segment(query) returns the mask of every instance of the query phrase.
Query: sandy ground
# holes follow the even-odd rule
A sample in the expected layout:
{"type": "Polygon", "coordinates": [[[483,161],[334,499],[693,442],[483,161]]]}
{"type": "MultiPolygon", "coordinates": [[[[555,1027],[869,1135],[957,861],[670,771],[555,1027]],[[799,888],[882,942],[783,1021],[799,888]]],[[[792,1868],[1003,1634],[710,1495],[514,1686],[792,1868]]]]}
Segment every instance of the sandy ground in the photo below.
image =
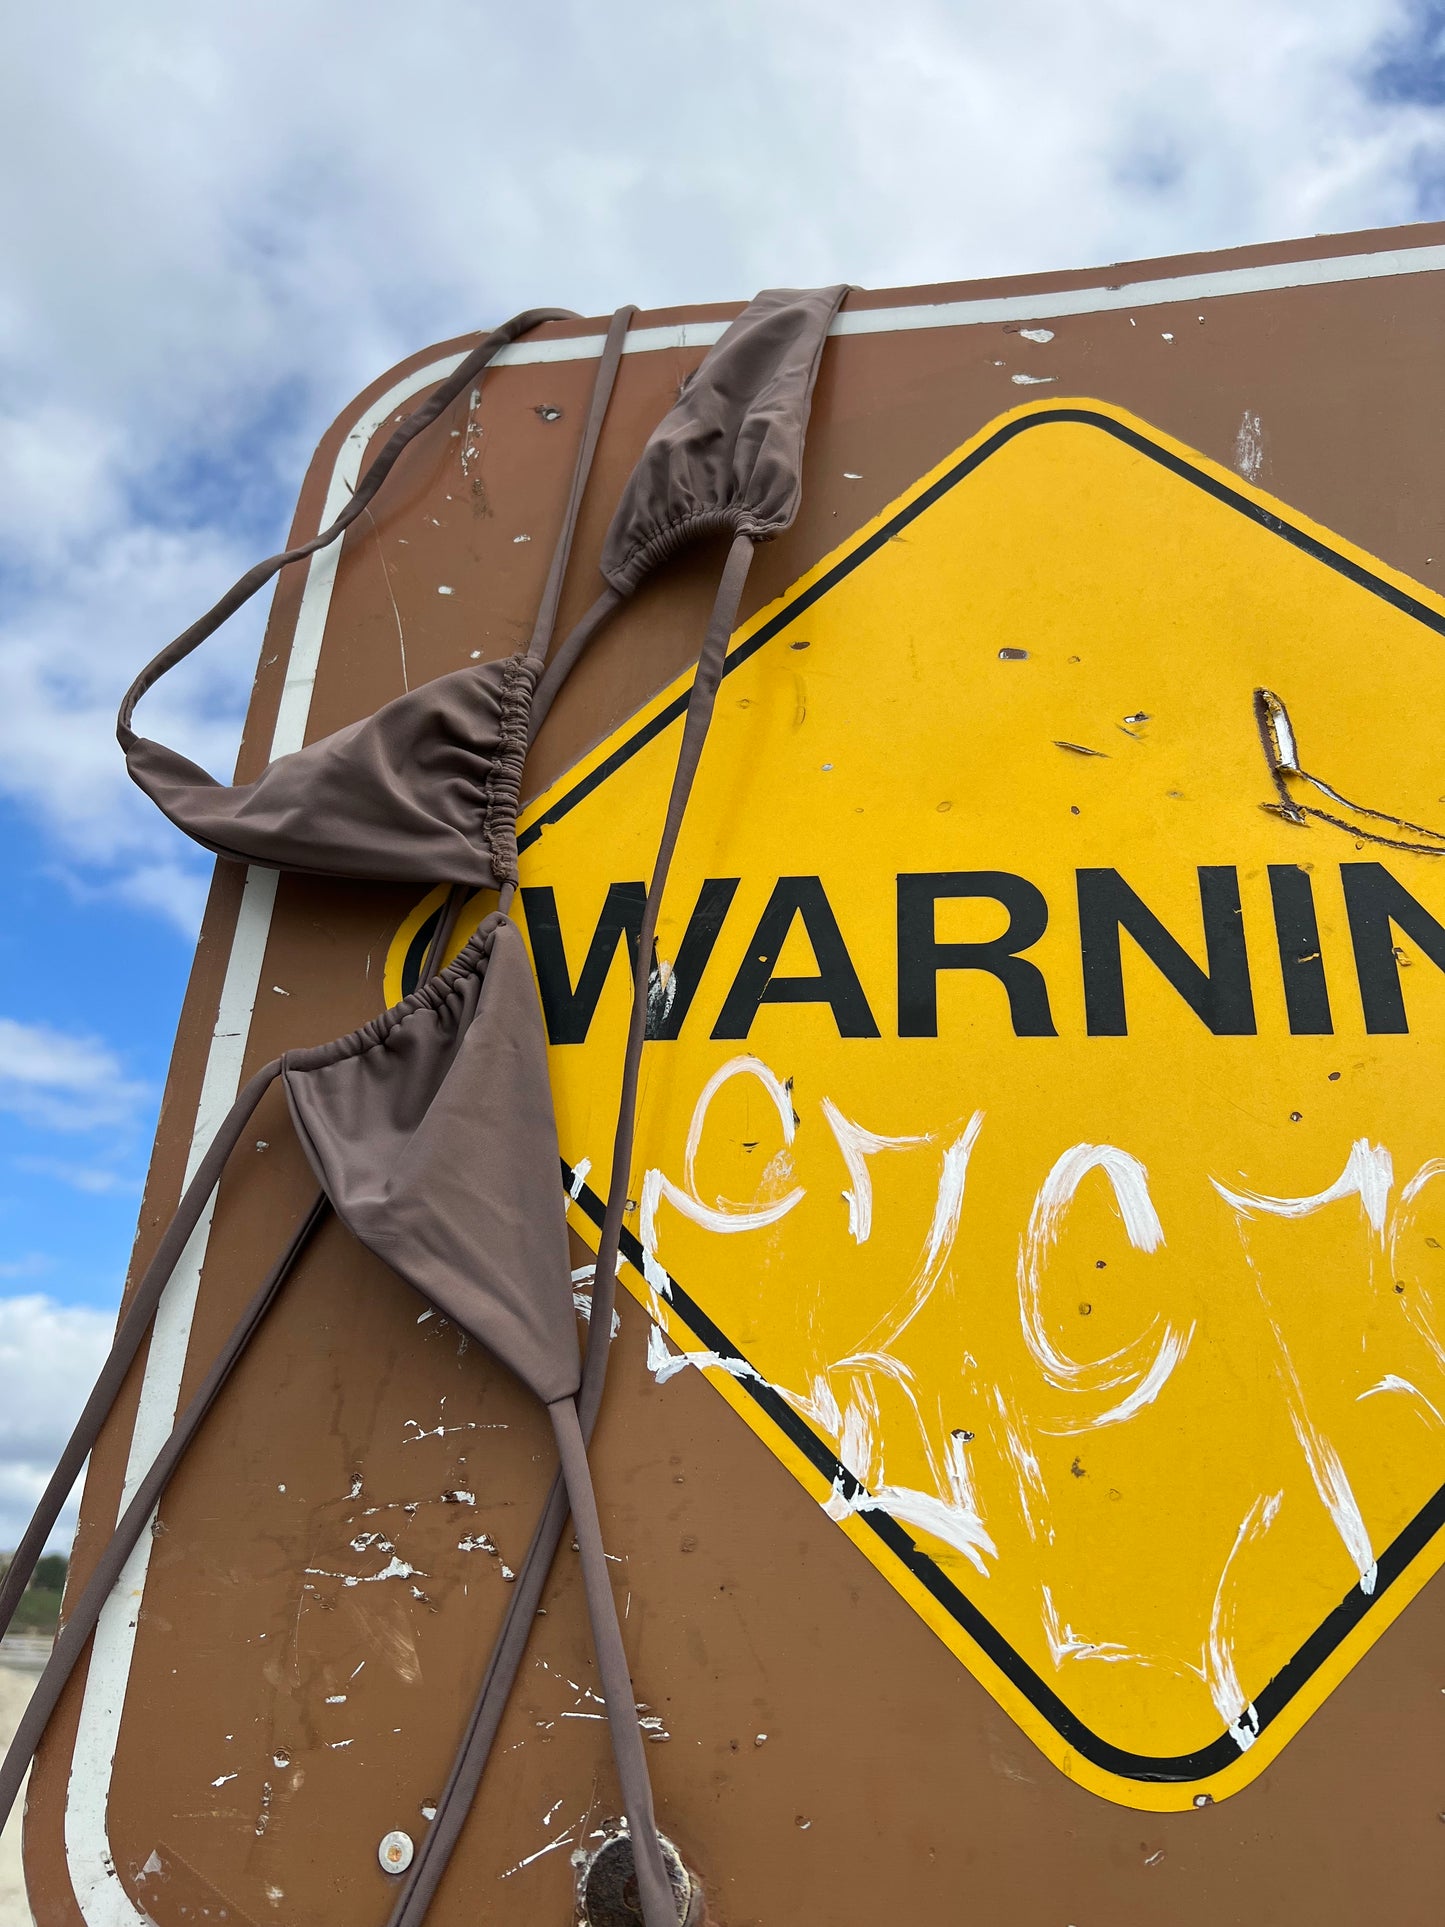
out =
{"type": "MultiPolygon", "coordinates": [[[[0,1836],[0,1927],[31,1927],[31,1916],[26,1903],[21,1863],[21,1815],[24,1793],[0,1836]]],[[[27,1701],[37,1675],[35,1668],[22,1668],[0,1660],[0,1751],[7,1745],[27,1701]]]]}

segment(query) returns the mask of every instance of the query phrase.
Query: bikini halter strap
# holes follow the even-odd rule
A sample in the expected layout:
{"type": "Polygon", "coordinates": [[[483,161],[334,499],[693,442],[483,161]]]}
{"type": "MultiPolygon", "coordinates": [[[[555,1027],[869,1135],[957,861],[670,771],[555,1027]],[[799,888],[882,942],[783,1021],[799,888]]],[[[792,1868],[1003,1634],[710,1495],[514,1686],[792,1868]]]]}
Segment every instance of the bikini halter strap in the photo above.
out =
{"type": "Polygon", "coordinates": [[[502,349],[544,322],[579,319],[571,310],[545,308],[525,311],[490,332],[445,381],[399,424],[370,464],[344,508],[327,528],[306,542],[262,560],[241,576],[211,609],[165,647],[139,673],[124,696],[118,713],[116,734],[123,750],[129,750],[137,739],[130,723],[138,701],[158,680],[204,642],[286,565],[306,558],[335,542],[369,505],[405,448],[474,382],[502,349]]]}

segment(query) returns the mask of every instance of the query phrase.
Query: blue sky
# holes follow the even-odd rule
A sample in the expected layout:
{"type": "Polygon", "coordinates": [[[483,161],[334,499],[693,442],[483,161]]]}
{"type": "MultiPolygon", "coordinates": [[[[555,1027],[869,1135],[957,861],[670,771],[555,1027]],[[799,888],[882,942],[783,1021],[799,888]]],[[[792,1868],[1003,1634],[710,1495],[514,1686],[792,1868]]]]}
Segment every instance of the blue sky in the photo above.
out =
{"type": "MultiPolygon", "coordinates": [[[[307,455],[327,422],[363,384],[411,348],[540,301],[605,313],[618,304],[742,297],[760,285],[844,280],[876,286],[1073,265],[1419,219],[1445,210],[1445,8],[1375,0],[1223,0],[1165,8],[1139,0],[896,1],[886,10],[848,0],[615,0],[613,5],[419,0],[398,18],[377,0],[259,0],[244,9],[198,9],[175,0],[62,0],[10,24],[0,93],[19,166],[0,185],[0,903],[0,1547],[10,1542],[103,1349],[117,1299],[208,868],[126,785],[110,723],[133,670],[283,534],[307,455]]],[[[261,622],[249,614],[150,700],[145,727],[228,773],[261,622]]]]}
{"type": "Polygon", "coordinates": [[[42,1290],[67,1304],[112,1308],[131,1237],[173,1028],[190,964],[182,932],[156,917],[111,904],[52,852],[15,805],[0,806],[0,887],[6,911],[0,926],[0,1009],[21,1023],[79,1043],[77,1084],[0,1074],[0,1273],[6,1289],[42,1290]]]}

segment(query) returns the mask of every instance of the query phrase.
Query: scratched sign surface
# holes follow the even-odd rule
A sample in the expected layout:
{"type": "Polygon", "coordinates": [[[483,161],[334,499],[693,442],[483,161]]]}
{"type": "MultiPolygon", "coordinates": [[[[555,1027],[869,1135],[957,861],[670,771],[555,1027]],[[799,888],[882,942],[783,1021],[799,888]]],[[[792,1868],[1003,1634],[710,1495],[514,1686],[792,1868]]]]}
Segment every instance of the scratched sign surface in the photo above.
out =
{"type": "MultiPolygon", "coordinates": [[[[1119,409],[1081,400],[1026,408],[995,421],[738,634],[661,921],[625,1277],[656,1318],[654,1370],[700,1369],[1063,1772],[1116,1801],[1167,1810],[1230,1794],[1259,1772],[1440,1563],[1445,1453],[1445,1092],[1436,1070],[1445,1022],[1445,766],[1445,604],[1119,409]]],[[[546,1013],[573,1225],[594,1243],[606,1178],[628,992],[626,960],[677,750],[686,684],[676,684],[528,811],[521,902],[546,1013]]],[[[392,996],[425,944],[429,899],[392,946],[392,996]]]]}

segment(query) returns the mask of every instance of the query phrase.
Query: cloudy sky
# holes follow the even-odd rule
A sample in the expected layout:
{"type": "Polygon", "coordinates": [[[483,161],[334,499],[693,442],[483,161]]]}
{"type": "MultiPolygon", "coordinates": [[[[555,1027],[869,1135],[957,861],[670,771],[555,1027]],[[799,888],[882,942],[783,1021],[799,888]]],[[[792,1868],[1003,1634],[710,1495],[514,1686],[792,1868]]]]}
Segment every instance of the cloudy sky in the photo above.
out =
{"type": "MultiPolygon", "coordinates": [[[[760,285],[841,280],[876,286],[1072,266],[1445,215],[1445,5],[1376,0],[924,0],[526,0],[408,0],[257,0],[226,9],[173,0],[56,0],[10,17],[0,86],[11,156],[0,182],[0,1418],[0,1547],[12,1544],[107,1342],[208,867],[127,787],[111,730],[117,698],[136,667],[257,556],[279,546],[305,462],[321,430],[360,386],[412,348],[543,302],[583,310],[746,296],[760,285]]],[[[228,774],[261,618],[259,611],[150,698],[146,727],[228,774]]]]}

